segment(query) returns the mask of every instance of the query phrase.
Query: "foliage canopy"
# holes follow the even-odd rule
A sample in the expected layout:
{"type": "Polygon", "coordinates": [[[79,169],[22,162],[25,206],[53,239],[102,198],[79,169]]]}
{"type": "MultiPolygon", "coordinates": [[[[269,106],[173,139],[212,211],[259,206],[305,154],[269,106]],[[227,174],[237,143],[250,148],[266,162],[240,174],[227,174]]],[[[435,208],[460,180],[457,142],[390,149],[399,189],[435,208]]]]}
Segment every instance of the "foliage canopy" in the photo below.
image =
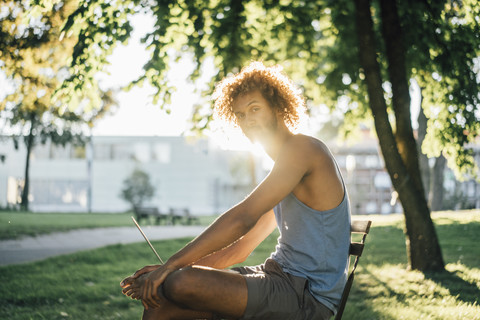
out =
{"type": "MultiPolygon", "coordinates": [[[[88,88],[95,87],[95,75],[106,63],[106,58],[117,43],[127,41],[131,31],[130,17],[135,14],[149,14],[155,18],[154,28],[142,40],[151,54],[144,68],[144,73],[132,85],[148,82],[156,89],[153,102],[168,106],[173,88],[169,84],[167,76],[172,61],[188,53],[193,54],[197,65],[190,78],[196,80],[207,60],[211,59],[217,72],[211,80],[211,87],[228,73],[237,71],[250,60],[262,60],[267,64],[280,63],[294,80],[302,86],[312,111],[321,104],[345,114],[344,132],[349,134],[360,121],[371,126],[371,117],[364,80],[365,76],[359,62],[353,2],[344,0],[290,1],[271,0],[263,1],[231,1],[227,0],[203,1],[170,0],[154,1],[131,0],[121,1],[97,1],[79,0],[76,7],[64,22],[62,41],[76,41],[70,62],[69,74],[60,91],[68,96],[76,96],[88,88]]],[[[474,163],[470,150],[464,147],[476,139],[480,131],[479,89],[480,9],[474,0],[452,1],[409,1],[398,2],[400,19],[404,34],[408,78],[416,81],[422,90],[422,105],[429,120],[428,132],[423,150],[431,156],[438,156],[442,151],[458,174],[474,175],[474,163]]],[[[32,2],[39,13],[45,12],[64,2],[57,0],[37,0],[32,2]]],[[[372,13],[378,38],[380,39],[381,18],[378,3],[372,1],[372,13]]],[[[377,53],[383,74],[387,72],[385,49],[382,45],[377,53]]],[[[383,86],[385,99],[390,102],[392,97],[391,84],[386,81],[383,86]]],[[[196,108],[196,113],[211,118],[210,105],[205,105],[203,110],[196,108]]]]}
{"type": "Polygon", "coordinates": [[[92,81],[76,94],[69,94],[59,89],[69,76],[69,68],[75,45],[79,41],[77,37],[62,38],[61,30],[68,18],[78,5],[77,1],[52,2],[48,10],[41,11],[32,1],[1,1],[0,26],[0,67],[10,86],[2,90],[0,98],[0,112],[1,122],[10,130],[2,133],[12,136],[16,148],[22,139],[27,150],[22,197],[22,206],[28,210],[29,180],[29,163],[31,151],[37,143],[45,143],[48,139],[54,144],[65,146],[66,143],[81,144],[85,142],[84,135],[87,125],[92,126],[96,119],[104,115],[114,102],[112,91],[101,91],[96,81],[92,81]]]}

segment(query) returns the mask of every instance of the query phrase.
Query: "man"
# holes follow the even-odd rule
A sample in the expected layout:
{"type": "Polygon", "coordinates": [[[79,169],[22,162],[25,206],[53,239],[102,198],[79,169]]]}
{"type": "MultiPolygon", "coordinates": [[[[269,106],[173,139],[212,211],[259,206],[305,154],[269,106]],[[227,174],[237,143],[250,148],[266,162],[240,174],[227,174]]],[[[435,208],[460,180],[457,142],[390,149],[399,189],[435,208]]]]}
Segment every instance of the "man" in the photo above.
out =
{"type": "Polygon", "coordinates": [[[143,319],[214,319],[220,317],[239,319],[329,319],[336,311],[347,276],[350,235],[350,211],[348,197],[339,169],[328,148],[320,141],[312,137],[293,133],[289,128],[298,123],[299,111],[305,105],[300,92],[278,67],[267,68],[261,62],[253,62],[239,73],[223,80],[215,90],[215,112],[218,117],[235,122],[251,141],[258,141],[275,163],[270,173],[247,198],[223,214],[200,235],[171,257],[164,265],[146,266],[122,281],[123,293],[134,299],[140,299],[145,307],[143,319]],[[253,250],[276,228],[280,228],[280,236],[275,251],[262,266],[225,269],[246,259],[253,250]]]}

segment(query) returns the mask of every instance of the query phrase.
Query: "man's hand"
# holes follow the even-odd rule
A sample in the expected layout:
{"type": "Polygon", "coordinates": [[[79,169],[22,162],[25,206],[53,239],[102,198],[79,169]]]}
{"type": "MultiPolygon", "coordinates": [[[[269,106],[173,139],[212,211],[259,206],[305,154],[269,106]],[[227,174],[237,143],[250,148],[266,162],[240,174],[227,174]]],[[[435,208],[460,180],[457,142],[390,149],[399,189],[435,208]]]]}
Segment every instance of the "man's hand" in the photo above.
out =
{"type": "Polygon", "coordinates": [[[158,268],[145,276],[142,287],[139,291],[140,297],[145,308],[148,309],[148,307],[156,308],[160,306],[165,298],[158,295],[158,289],[165,280],[167,276],[171,273],[177,269],[166,266],[168,265],[163,265],[158,268]]]}
{"type": "Polygon", "coordinates": [[[122,292],[133,299],[141,300],[145,308],[151,307],[155,308],[160,306],[164,298],[159,296],[157,292],[159,287],[165,280],[168,275],[176,269],[170,268],[164,265],[156,265],[154,266],[147,266],[137,271],[131,276],[124,279],[120,284],[123,289],[122,292]]]}

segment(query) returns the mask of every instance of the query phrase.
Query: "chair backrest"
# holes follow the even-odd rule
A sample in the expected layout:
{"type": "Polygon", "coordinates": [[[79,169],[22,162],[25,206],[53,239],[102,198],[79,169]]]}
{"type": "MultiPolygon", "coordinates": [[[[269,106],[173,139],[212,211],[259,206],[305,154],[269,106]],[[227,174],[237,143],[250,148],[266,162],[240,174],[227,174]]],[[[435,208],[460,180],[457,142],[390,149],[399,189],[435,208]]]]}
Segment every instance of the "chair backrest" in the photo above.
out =
{"type": "Polygon", "coordinates": [[[355,259],[352,270],[351,270],[349,275],[345,286],[343,291],[341,301],[336,315],[334,320],[341,320],[345,306],[353,283],[355,271],[358,264],[359,259],[362,254],[366,237],[369,232],[372,221],[351,221],[351,233],[355,233],[362,234],[363,236],[360,242],[351,242],[350,247],[350,255],[355,257],[355,259]]]}

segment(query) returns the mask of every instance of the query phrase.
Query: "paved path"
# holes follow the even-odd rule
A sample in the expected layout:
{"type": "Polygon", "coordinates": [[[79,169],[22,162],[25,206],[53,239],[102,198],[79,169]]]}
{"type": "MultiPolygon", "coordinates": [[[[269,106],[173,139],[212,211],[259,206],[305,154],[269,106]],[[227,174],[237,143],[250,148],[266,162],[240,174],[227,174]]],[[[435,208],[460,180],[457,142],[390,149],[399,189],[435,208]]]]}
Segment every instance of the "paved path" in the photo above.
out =
{"type": "MultiPolygon", "coordinates": [[[[77,251],[88,250],[114,244],[124,244],[144,241],[143,237],[135,227],[117,227],[113,228],[79,229],[66,232],[56,233],[34,237],[26,237],[15,240],[8,240],[0,241],[0,266],[16,264],[41,260],[49,257],[76,252],[77,251]]],[[[186,237],[192,237],[201,233],[205,228],[205,226],[141,226],[150,241],[186,237]]]]}

